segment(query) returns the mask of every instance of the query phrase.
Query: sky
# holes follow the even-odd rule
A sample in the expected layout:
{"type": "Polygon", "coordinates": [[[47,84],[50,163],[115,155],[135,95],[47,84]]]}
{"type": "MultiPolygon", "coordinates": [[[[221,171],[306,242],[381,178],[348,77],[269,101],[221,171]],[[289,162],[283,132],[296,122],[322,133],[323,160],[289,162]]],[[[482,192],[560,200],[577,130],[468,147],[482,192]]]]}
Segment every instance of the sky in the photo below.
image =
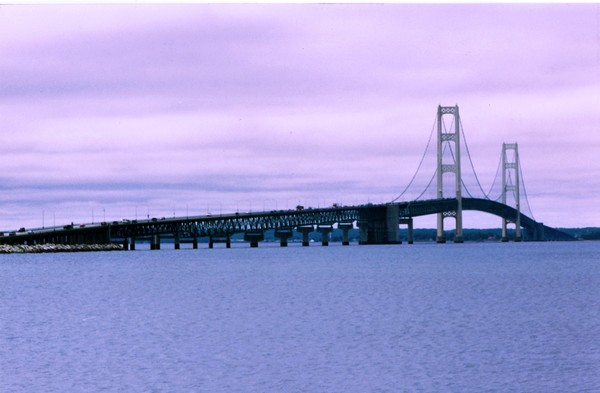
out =
{"type": "MultiPolygon", "coordinates": [[[[519,144],[519,156],[530,210],[535,219],[553,227],[600,227],[600,4],[360,4],[309,4],[43,5],[0,5],[0,228],[4,230],[89,222],[286,209],[299,205],[317,207],[389,202],[401,194],[423,162],[403,200],[415,199],[435,172],[435,139],[424,156],[438,106],[458,106],[472,163],[484,191],[493,186],[503,142],[519,144]]],[[[464,228],[500,227],[498,217],[470,211],[464,215],[464,228]]],[[[434,216],[415,221],[416,226],[435,227],[434,216]]],[[[470,168],[463,150],[463,173],[470,168]]]]}

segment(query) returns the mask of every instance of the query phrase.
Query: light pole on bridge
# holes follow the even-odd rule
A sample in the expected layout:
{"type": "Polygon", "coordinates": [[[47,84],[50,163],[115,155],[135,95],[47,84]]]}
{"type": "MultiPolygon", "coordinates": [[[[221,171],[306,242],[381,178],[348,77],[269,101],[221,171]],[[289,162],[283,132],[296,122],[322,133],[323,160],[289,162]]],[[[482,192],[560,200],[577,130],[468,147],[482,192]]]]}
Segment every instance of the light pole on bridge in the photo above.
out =
{"type": "Polygon", "coordinates": [[[275,208],[275,210],[278,210],[278,204],[277,200],[273,199],[264,199],[263,202],[263,211],[266,211],[266,202],[274,202],[275,208]]]}

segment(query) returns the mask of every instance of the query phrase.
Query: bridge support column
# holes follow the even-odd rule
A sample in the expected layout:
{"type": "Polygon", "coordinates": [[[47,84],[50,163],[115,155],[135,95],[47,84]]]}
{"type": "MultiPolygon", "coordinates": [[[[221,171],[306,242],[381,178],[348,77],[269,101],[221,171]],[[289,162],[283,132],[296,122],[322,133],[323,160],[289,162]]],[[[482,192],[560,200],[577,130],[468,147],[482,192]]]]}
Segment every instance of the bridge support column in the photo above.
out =
{"type": "Polygon", "coordinates": [[[349,231],[354,228],[353,227],[353,223],[338,223],[338,229],[342,229],[342,245],[346,245],[345,246],[349,245],[349,231]]]}
{"type": "Polygon", "coordinates": [[[359,221],[358,220],[357,225],[359,229],[359,244],[369,244],[369,225],[368,221],[359,221]]]}
{"type": "Polygon", "coordinates": [[[136,241],[135,237],[132,236],[130,239],[130,250],[132,250],[132,251],[136,249],[136,246],[135,241],[136,241]]]}
{"type": "Polygon", "coordinates": [[[444,235],[444,226],[443,221],[445,217],[454,216],[456,223],[456,227],[454,243],[463,243],[462,222],[462,196],[461,191],[462,183],[461,179],[460,128],[459,106],[449,107],[438,106],[437,119],[437,132],[438,136],[437,147],[437,195],[438,199],[444,199],[443,184],[443,177],[444,173],[453,173],[455,176],[455,192],[457,203],[455,210],[437,214],[437,228],[436,243],[445,243],[446,239],[444,235]],[[454,155],[452,156],[453,162],[445,163],[443,159],[443,144],[454,143],[454,155]],[[442,117],[448,114],[454,116],[454,130],[444,130],[442,117]]]}
{"type": "MultiPolygon", "coordinates": [[[[502,229],[501,242],[507,242],[509,241],[507,228],[507,220],[503,218],[502,223],[502,229]]],[[[515,228],[515,236],[514,241],[517,242],[521,242],[522,240],[521,228],[517,225],[515,228]]]]}
{"type": "Polygon", "coordinates": [[[209,237],[209,247],[211,250],[214,246],[214,243],[218,242],[223,243],[223,241],[226,245],[226,249],[231,247],[231,243],[230,236],[228,235],[212,235],[210,236],[209,237]]]}
{"type": "Polygon", "coordinates": [[[302,246],[309,246],[309,233],[314,231],[314,227],[311,225],[307,225],[309,226],[301,226],[297,227],[297,231],[302,233],[302,246]]]}
{"type": "Polygon", "coordinates": [[[293,236],[293,232],[291,228],[287,228],[283,229],[276,229],[274,233],[275,237],[279,239],[280,239],[280,246],[283,247],[287,247],[288,245],[288,239],[293,236]]]}
{"type": "Polygon", "coordinates": [[[254,248],[258,247],[258,242],[264,240],[264,232],[261,230],[255,230],[251,231],[246,231],[244,235],[244,240],[250,242],[250,247],[254,248]]]}
{"type": "MultiPolygon", "coordinates": [[[[515,230],[515,242],[521,242],[522,240],[522,235],[521,230],[520,219],[517,219],[515,230]]],[[[520,211],[518,214],[519,214],[520,217],[520,211]]]]}
{"type": "Polygon", "coordinates": [[[362,210],[359,214],[358,224],[360,231],[360,239],[359,244],[400,244],[399,237],[399,206],[396,204],[389,204],[391,205],[377,206],[362,210]]]}
{"type": "MultiPolygon", "coordinates": [[[[501,242],[508,242],[509,240],[507,226],[508,220],[504,219],[502,221],[502,229],[501,242]]],[[[516,225],[515,230],[515,236],[514,241],[516,242],[520,242],[522,241],[522,237],[521,230],[520,226],[516,225]]]]}
{"type": "Polygon", "coordinates": [[[331,233],[333,229],[332,225],[317,225],[317,231],[321,233],[322,237],[322,245],[324,246],[328,246],[329,242],[330,233],[331,233]]]}
{"type": "Polygon", "coordinates": [[[444,233],[444,220],[443,213],[438,213],[437,218],[437,229],[436,242],[439,243],[446,243],[446,239],[444,233]]]}
{"type": "Polygon", "coordinates": [[[193,249],[198,249],[198,239],[199,238],[195,237],[193,239],[193,249]]]}
{"type": "Polygon", "coordinates": [[[129,249],[128,244],[129,246],[128,240],[126,237],[123,241],[122,246],[123,250],[126,251],[129,249]]]}
{"type": "Polygon", "coordinates": [[[411,218],[404,218],[400,220],[400,224],[407,224],[408,227],[407,232],[407,243],[409,244],[413,244],[414,242],[413,229],[413,219],[411,218]]]}
{"type": "Polygon", "coordinates": [[[401,244],[401,241],[399,239],[399,206],[395,204],[391,204],[386,206],[386,220],[387,244],[401,244]]]}
{"type": "Polygon", "coordinates": [[[175,234],[174,239],[174,248],[175,250],[179,250],[180,248],[180,239],[178,234],[175,234]]]}
{"type": "Polygon", "coordinates": [[[506,232],[507,223],[512,221],[515,225],[515,242],[521,242],[520,205],[520,175],[518,145],[517,143],[503,143],[502,150],[502,203],[506,205],[507,201],[508,192],[514,196],[516,215],[514,219],[508,220],[505,218],[502,219],[502,242],[508,241],[508,237],[506,232]],[[510,150],[514,151],[512,157],[509,157],[508,151],[510,150]]]}
{"type": "Polygon", "coordinates": [[[537,241],[543,241],[545,238],[545,231],[543,223],[538,223],[538,224],[535,229],[534,239],[537,241]]]}
{"type": "Polygon", "coordinates": [[[152,235],[151,238],[150,249],[153,250],[160,250],[160,239],[159,235],[152,235]]]}
{"type": "MultiPolygon", "coordinates": [[[[462,213],[459,214],[457,210],[456,223],[456,227],[455,232],[454,243],[464,243],[463,233],[462,218],[462,213]]],[[[463,201],[459,200],[459,205],[461,205],[463,201]]],[[[459,207],[460,210],[462,210],[462,207],[459,207]]]]}

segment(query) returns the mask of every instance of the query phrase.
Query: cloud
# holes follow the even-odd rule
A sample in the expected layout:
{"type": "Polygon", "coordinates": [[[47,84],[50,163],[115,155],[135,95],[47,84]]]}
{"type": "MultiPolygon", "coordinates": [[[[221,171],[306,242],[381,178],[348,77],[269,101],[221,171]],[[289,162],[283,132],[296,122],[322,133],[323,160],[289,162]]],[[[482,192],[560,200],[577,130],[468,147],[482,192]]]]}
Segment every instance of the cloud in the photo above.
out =
{"type": "MultiPolygon", "coordinates": [[[[0,144],[4,170],[0,175],[4,187],[2,227],[18,227],[40,221],[37,214],[26,213],[58,205],[78,221],[106,207],[117,218],[145,205],[163,215],[172,211],[219,204],[220,209],[236,209],[241,204],[249,206],[304,204],[383,202],[396,197],[411,180],[429,137],[438,105],[460,105],[461,117],[472,158],[484,190],[492,184],[502,143],[518,141],[534,213],[552,218],[551,225],[578,225],[577,212],[556,213],[555,204],[570,198],[592,198],[596,181],[585,174],[598,172],[596,125],[600,119],[600,50],[596,5],[238,5],[104,5],[0,6],[0,144]],[[573,193],[553,192],[557,184],[568,184],[573,193]]],[[[410,195],[418,195],[428,183],[435,168],[435,156],[427,155],[410,195]]],[[[464,156],[465,179],[475,185],[464,156]]],[[[587,214],[586,225],[599,219],[587,214]]],[[[435,155],[435,139],[430,149],[435,155]]]]}

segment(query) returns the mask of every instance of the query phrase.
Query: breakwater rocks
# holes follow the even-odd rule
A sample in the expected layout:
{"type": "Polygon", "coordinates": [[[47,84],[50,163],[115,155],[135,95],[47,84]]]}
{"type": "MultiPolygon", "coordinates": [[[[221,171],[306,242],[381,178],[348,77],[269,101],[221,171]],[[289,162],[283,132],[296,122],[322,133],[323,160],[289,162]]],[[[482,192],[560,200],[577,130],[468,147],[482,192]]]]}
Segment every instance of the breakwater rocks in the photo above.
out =
{"type": "Polygon", "coordinates": [[[123,250],[122,246],[117,244],[70,244],[72,245],[57,244],[21,245],[12,245],[0,244],[0,254],[17,253],[43,253],[66,252],[79,252],[102,251],[119,251],[123,250]]]}

